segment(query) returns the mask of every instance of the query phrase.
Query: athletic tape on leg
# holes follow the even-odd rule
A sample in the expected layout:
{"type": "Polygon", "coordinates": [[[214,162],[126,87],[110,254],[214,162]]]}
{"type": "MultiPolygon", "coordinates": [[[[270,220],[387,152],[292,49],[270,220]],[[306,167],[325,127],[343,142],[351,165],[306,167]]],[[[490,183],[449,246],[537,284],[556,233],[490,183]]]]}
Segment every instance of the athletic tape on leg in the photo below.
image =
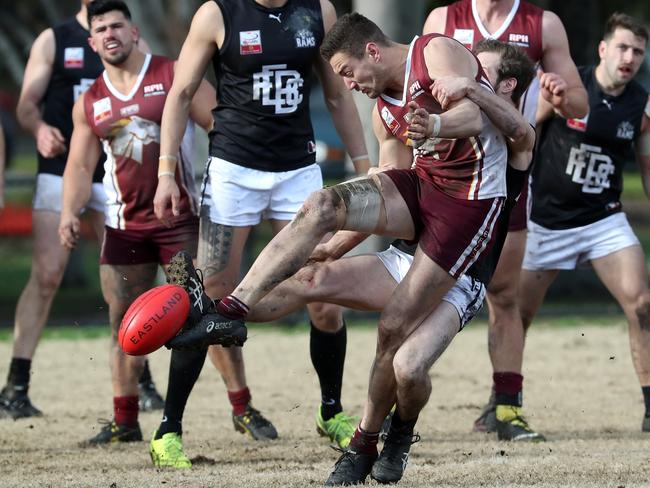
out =
{"type": "Polygon", "coordinates": [[[380,214],[383,201],[380,191],[375,181],[369,178],[361,178],[333,186],[332,188],[345,204],[346,210],[345,229],[371,233],[376,229],[379,223],[380,214]]]}

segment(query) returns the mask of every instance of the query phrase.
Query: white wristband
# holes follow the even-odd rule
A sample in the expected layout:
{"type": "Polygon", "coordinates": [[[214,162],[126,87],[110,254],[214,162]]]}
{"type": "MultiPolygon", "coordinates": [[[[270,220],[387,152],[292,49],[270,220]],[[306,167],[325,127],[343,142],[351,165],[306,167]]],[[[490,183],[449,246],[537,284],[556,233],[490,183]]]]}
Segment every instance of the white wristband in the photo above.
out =
{"type": "Polygon", "coordinates": [[[176,162],[178,161],[178,157],[174,155],[168,154],[161,154],[158,159],[161,160],[167,160],[176,162]]]}
{"type": "Polygon", "coordinates": [[[175,177],[175,173],[170,171],[162,171],[158,173],[158,178],[162,177],[163,176],[168,176],[175,177]]]}
{"type": "Polygon", "coordinates": [[[361,155],[354,157],[351,158],[351,161],[354,162],[365,159],[369,159],[369,158],[368,154],[365,154],[361,155]]]}
{"type": "Polygon", "coordinates": [[[434,138],[438,137],[439,134],[441,129],[441,119],[440,115],[436,114],[430,114],[433,119],[433,125],[432,132],[430,138],[434,138]]]}

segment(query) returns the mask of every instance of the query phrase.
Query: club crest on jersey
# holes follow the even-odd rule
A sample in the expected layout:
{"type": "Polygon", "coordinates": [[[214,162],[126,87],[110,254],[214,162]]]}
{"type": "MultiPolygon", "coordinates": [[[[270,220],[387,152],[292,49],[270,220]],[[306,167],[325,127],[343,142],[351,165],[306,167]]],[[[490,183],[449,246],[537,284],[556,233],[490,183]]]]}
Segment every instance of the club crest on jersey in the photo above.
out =
{"type": "Polygon", "coordinates": [[[147,85],[143,87],[143,93],[145,97],[165,95],[166,94],[165,89],[163,83],[155,83],[153,84],[147,85]]]}
{"type": "Polygon", "coordinates": [[[575,130],[583,132],[586,132],[589,114],[587,114],[584,118],[578,119],[567,119],[566,123],[568,128],[575,130]]]}
{"type": "Polygon", "coordinates": [[[630,122],[626,121],[622,121],[617,128],[617,135],[616,137],[620,139],[631,140],[634,138],[634,127],[630,122]]]}
{"type": "Polygon", "coordinates": [[[251,31],[239,31],[240,43],[240,55],[244,55],[261,54],[263,51],[262,47],[261,34],[260,30],[255,30],[251,31]]]}
{"type": "Polygon", "coordinates": [[[455,29],[454,31],[453,38],[470,49],[473,47],[474,33],[474,29],[455,29]]]}
{"type": "Polygon", "coordinates": [[[93,119],[96,126],[106,121],[112,117],[112,106],[110,97],[106,97],[93,102],[93,119]]]}
{"type": "Polygon", "coordinates": [[[296,46],[298,48],[312,48],[316,46],[316,40],[314,34],[310,31],[306,29],[301,29],[297,34],[295,38],[296,46]]]}
{"type": "Polygon", "coordinates": [[[64,49],[64,69],[80,69],[84,67],[84,49],[81,47],[68,47],[64,49]]]}
{"type": "Polygon", "coordinates": [[[419,80],[415,80],[409,87],[409,92],[411,99],[414,99],[423,93],[425,92],[422,88],[419,80]]]}
{"type": "Polygon", "coordinates": [[[395,118],[387,107],[382,107],[381,114],[382,118],[391,132],[396,135],[400,127],[399,122],[395,118]]]}
{"type": "Polygon", "coordinates": [[[530,45],[529,40],[529,36],[526,34],[509,33],[508,39],[508,43],[522,47],[529,47],[530,45]]]}

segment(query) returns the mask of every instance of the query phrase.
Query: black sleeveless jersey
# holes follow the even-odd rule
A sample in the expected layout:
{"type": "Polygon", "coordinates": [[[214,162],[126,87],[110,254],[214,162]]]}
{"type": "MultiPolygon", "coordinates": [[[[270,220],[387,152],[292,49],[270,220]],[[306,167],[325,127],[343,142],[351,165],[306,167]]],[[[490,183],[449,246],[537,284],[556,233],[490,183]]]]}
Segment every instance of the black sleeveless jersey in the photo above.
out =
{"type": "Polygon", "coordinates": [[[614,97],[604,93],[595,78],[594,66],[579,68],[580,75],[588,93],[589,103],[589,115],[584,119],[566,119],[555,115],[543,125],[532,176],[532,207],[531,220],[537,224],[550,229],[565,229],[583,226],[595,222],[621,210],[622,172],[625,161],[633,158],[632,145],[639,134],[644,110],[648,97],[647,91],[634,80],[629,83],[621,95],[614,97]]]}
{"type": "MultiPolygon", "coordinates": [[[[53,27],[55,42],[55,55],[51,77],[43,101],[43,119],[46,123],[59,129],[65,139],[68,149],[73,128],[72,111],[74,103],[79,96],[87,90],[104,69],[99,57],[88,45],[89,32],[83,28],[76,19],[73,18],[53,27]]],[[[58,175],[62,175],[68,155],[67,151],[53,158],[45,158],[38,153],[38,172],[58,175]]],[[[103,173],[103,163],[103,155],[93,177],[93,182],[101,182],[103,173]]]]}
{"type": "Polygon", "coordinates": [[[289,171],[315,163],[315,144],[309,112],[309,99],[313,64],[319,54],[318,50],[325,33],[319,0],[288,0],[283,7],[271,9],[263,7],[252,0],[216,0],[224,18],[225,34],[223,45],[212,60],[217,82],[217,107],[213,110],[214,128],[210,134],[210,154],[242,166],[265,171],[289,171]]]}

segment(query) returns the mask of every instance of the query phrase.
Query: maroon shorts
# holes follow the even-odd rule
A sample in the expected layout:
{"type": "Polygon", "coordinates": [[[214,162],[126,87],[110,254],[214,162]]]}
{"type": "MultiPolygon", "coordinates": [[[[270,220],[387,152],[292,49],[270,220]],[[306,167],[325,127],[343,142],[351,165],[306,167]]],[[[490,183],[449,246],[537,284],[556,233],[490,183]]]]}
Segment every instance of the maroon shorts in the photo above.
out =
{"type": "Polygon", "coordinates": [[[419,246],[424,253],[453,277],[457,278],[473,264],[487,254],[491,247],[493,231],[504,202],[504,198],[498,198],[479,200],[467,200],[451,197],[432,184],[420,179],[413,170],[390,170],[383,173],[391,178],[408,206],[416,228],[416,237],[419,241],[419,246]]]}
{"type": "Polygon", "coordinates": [[[519,231],[527,229],[527,224],[529,213],[529,189],[528,178],[526,181],[521,191],[519,198],[511,211],[509,220],[508,231],[511,232],[519,231]]]}
{"type": "Polygon", "coordinates": [[[105,227],[105,234],[101,252],[100,264],[117,265],[131,265],[153,263],[165,265],[169,263],[171,257],[180,250],[186,250],[195,257],[198,245],[198,230],[199,226],[198,217],[193,219],[176,223],[171,229],[166,227],[142,230],[123,230],[105,227]]]}

